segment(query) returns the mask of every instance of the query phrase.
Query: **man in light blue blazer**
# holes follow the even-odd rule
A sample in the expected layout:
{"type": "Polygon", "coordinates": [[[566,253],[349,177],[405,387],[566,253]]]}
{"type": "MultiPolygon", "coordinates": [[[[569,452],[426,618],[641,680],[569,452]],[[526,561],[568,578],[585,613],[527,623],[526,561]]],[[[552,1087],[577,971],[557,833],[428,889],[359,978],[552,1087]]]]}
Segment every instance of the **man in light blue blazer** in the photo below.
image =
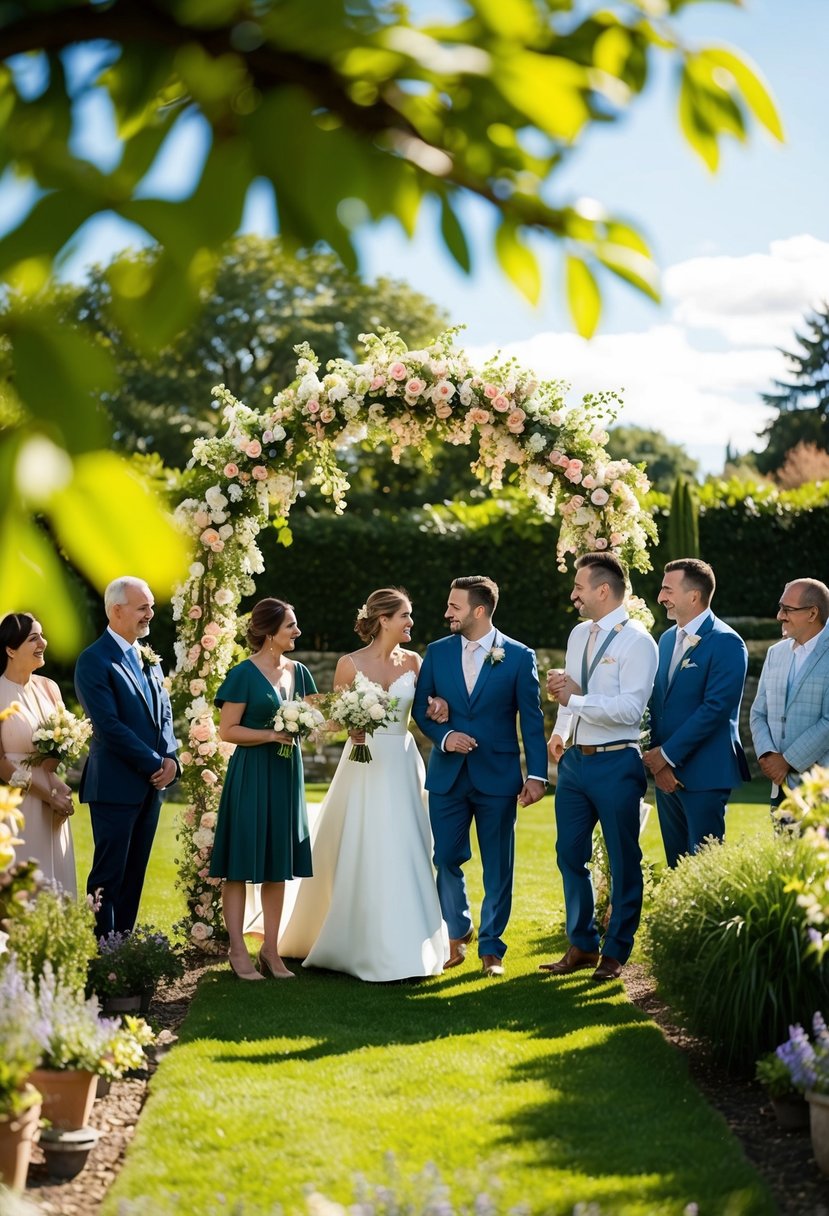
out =
{"type": "Polygon", "coordinates": [[[771,801],[773,809],[781,802],[788,791],[800,783],[801,775],[814,765],[829,765],[829,590],[821,580],[802,578],[786,583],[776,616],[781,623],[782,640],[771,647],[767,653],[750,716],[752,739],[761,769],[772,784],[771,801]]]}
{"type": "Polygon", "coordinates": [[[650,707],[652,745],[643,758],[655,781],[658,814],[668,865],[674,868],[680,856],[695,852],[706,837],[724,838],[725,809],[732,790],[751,776],[739,735],[739,712],[747,670],[747,647],[737,633],[713,614],[709,607],[717,581],[709,564],[692,557],[667,562],[658,599],[675,625],[663,634],[659,643],[659,664],[650,707]]]}
{"type": "Polygon", "coordinates": [[[474,931],[462,866],[471,857],[470,830],[474,819],[482,862],[484,892],[479,929],[479,954],[485,976],[502,976],[506,947],[503,937],[511,909],[517,803],[527,807],[541,798],[546,788],[547,754],[535,655],[531,649],[497,631],[491,622],[499,597],[496,583],[484,576],[466,576],[452,581],[445,615],[452,635],[428,646],[417,684],[412,716],[433,745],[426,775],[438,891],[450,938],[450,956],[445,967],[462,964],[474,931]],[[440,696],[449,706],[448,723],[440,724],[429,717],[429,703],[440,696]],[[529,777],[523,779],[516,722],[519,718],[529,777]]]}
{"type": "Polygon", "coordinates": [[[86,889],[90,894],[101,893],[95,926],[100,937],[112,931],[129,932],[135,925],[147,865],[159,817],[161,792],[179,777],[171,707],[157,657],[137,642],[148,635],[154,600],[144,580],[124,576],[110,583],[105,592],[105,608],[109,623],[101,637],[80,654],[75,667],[76,694],[95,729],[79,790],[80,801],[89,804],[95,851],[86,889]]]}

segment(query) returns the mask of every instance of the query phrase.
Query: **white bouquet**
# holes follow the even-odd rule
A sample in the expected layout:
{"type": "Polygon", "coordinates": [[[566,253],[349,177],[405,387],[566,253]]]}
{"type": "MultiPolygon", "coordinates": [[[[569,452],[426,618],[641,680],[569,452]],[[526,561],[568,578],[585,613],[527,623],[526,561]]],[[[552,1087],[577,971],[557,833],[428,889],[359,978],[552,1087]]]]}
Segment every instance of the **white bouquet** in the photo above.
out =
{"type": "MultiPolygon", "coordinates": [[[[350,687],[334,693],[326,701],[326,711],[329,717],[349,731],[365,733],[370,736],[380,727],[393,723],[397,720],[396,708],[399,700],[378,684],[371,681],[362,673],[358,673],[350,687]]],[[[367,744],[355,744],[350,753],[349,760],[365,763],[371,761],[371,754],[367,744]]]]}
{"type": "MultiPolygon", "coordinates": [[[[300,698],[282,703],[274,720],[274,729],[281,733],[285,732],[294,735],[297,740],[305,739],[325,724],[325,718],[321,712],[300,698]]],[[[290,758],[294,751],[294,743],[280,743],[276,754],[284,758],[290,758]]]]}
{"type": "Polygon", "coordinates": [[[37,766],[48,760],[55,760],[66,765],[71,765],[79,758],[93,733],[92,723],[86,718],[79,717],[64,707],[60,707],[37,728],[33,731],[32,738],[36,750],[22,762],[29,767],[37,766]]]}

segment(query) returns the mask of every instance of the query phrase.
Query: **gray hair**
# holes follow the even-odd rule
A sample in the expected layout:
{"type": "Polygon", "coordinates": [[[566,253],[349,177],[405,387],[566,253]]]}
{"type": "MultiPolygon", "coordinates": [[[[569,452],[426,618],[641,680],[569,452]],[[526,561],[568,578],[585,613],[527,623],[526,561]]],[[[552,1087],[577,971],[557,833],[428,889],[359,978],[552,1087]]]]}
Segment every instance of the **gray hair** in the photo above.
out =
{"type": "Polygon", "coordinates": [[[116,605],[127,603],[128,591],[131,587],[149,587],[145,580],[132,576],[120,576],[109,583],[104,592],[104,605],[107,618],[111,616],[112,608],[116,605]]]}
{"type": "Polygon", "coordinates": [[[822,581],[812,578],[806,577],[792,580],[786,584],[785,590],[796,585],[801,589],[801,607],[816,607],[818,611],[818,618],[822,626],[826,624],[829,614],[829,589],[822,581]]]}

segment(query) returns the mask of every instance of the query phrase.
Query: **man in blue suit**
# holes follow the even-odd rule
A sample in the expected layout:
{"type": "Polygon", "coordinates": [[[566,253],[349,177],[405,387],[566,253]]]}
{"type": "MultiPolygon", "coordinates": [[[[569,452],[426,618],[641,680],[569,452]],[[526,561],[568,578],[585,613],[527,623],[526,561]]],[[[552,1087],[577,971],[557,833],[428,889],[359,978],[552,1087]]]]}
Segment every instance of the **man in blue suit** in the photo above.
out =
{"type": "Polygon", "coordinates": [[[800,783],[802,774],[814,765],[829,766],[829,588],[818,579],[802,578],[786,583],[776,616],[781,623],[782,640],[771,647],[767,653],[750,719],[753,742],[761,769],[772,784],[772,808],[776,807],[790,790],[800,783]]]}
{"type": "Polygon", "coordinates": [[[114,580],[105,590],[105,608],[109,623],[102,636],[78,656],[74,685],[79,699],[95,730],[80,784],[79,801],[89,803],[95,853],[86,888],[90,894],[101,893],[96,922],[98,934],[131,931],[135,925],[146,870],[159,817],[161,792],[179,776],[170,702],[157,658],[137,641],[148,636],[154,601],[148,585],[137,578],[125,577],[114,580]]]}
{"type": "Polygon", "coordinates": [[[747,669],[747,647],[737,633],[713,614],[709,607],[717,583],[711,566],[697,558],[686,558],[667,562],[658,599],[676,626],[667,630],[659,640],[659,663],[651,704],[651,746],[643,758],[655,781],[658,814],[668,865],[674,868],[680,856],[695,852],[706,837],[724,838],[726,805],[732,790],[751,776],[739,736],[739,713],[747,669]]]}
{"type": "Polygon", "coordinates": [[[535,655],[529,648],[497,631],[491,622],[499,597],[497,584],[485,576],[467,576],[452,581],[445,615],[452,635],[428,646],[419,677],[413,708],[414,719],[433,744],[426,777],[439,898],[450,936],[450,956],[445,967],[462,964],[474,931],[462,866],[471,856],[470,827],[475,822],[482,863],[484,892],[479,929],[479,953],[484,973],[489,977],[503,975],[504,933],[511,910],[516,802],[526,807],[542,798],[546,787],[547,754],[535,655]],[[440,725],[429,717],[429,703],[438,696],[449,705],[449,722],[440,725]],[[529,777],[522,779],[516,716],[520,721],[529,777]]]}

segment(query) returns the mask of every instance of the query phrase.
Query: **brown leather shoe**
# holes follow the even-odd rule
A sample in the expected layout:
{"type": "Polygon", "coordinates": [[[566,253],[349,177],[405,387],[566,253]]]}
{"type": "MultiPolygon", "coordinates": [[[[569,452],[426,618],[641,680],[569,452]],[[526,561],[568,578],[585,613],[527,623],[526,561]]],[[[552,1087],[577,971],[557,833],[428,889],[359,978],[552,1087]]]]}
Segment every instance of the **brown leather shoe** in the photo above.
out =
{"type": "Polygon", "coordinates": [[[465,961],[468,944],[473,940],[474,934],[474,926],[462,938],[449,940],[450,952],[449,958],[444,964],[444,970],[456,967],[465,961]]]}
{"type": "Polygon", "coordinates": [[[596,967],[600,960],[600,952],[586,952],[575,946],[571,945],[560,960],[548,963],[540,964],[538,969],[552,974],[561,975],[569,974],[579,970],[596,967]]]}
{"type": "Polygon", "coordinates": [[[622,974],[623,966],[619,961],[609,956],[602,955],[600,959],[599,964],[591,977],[593,981],[602,982],[620,978],[622,974]]]}
{"type": "Polygon", "coordinates": [[[493,955],[481,955],[481,961],[484,974],[488,977],[498,977],[505,975],[505,970],[500,957],[493,955]]]}

